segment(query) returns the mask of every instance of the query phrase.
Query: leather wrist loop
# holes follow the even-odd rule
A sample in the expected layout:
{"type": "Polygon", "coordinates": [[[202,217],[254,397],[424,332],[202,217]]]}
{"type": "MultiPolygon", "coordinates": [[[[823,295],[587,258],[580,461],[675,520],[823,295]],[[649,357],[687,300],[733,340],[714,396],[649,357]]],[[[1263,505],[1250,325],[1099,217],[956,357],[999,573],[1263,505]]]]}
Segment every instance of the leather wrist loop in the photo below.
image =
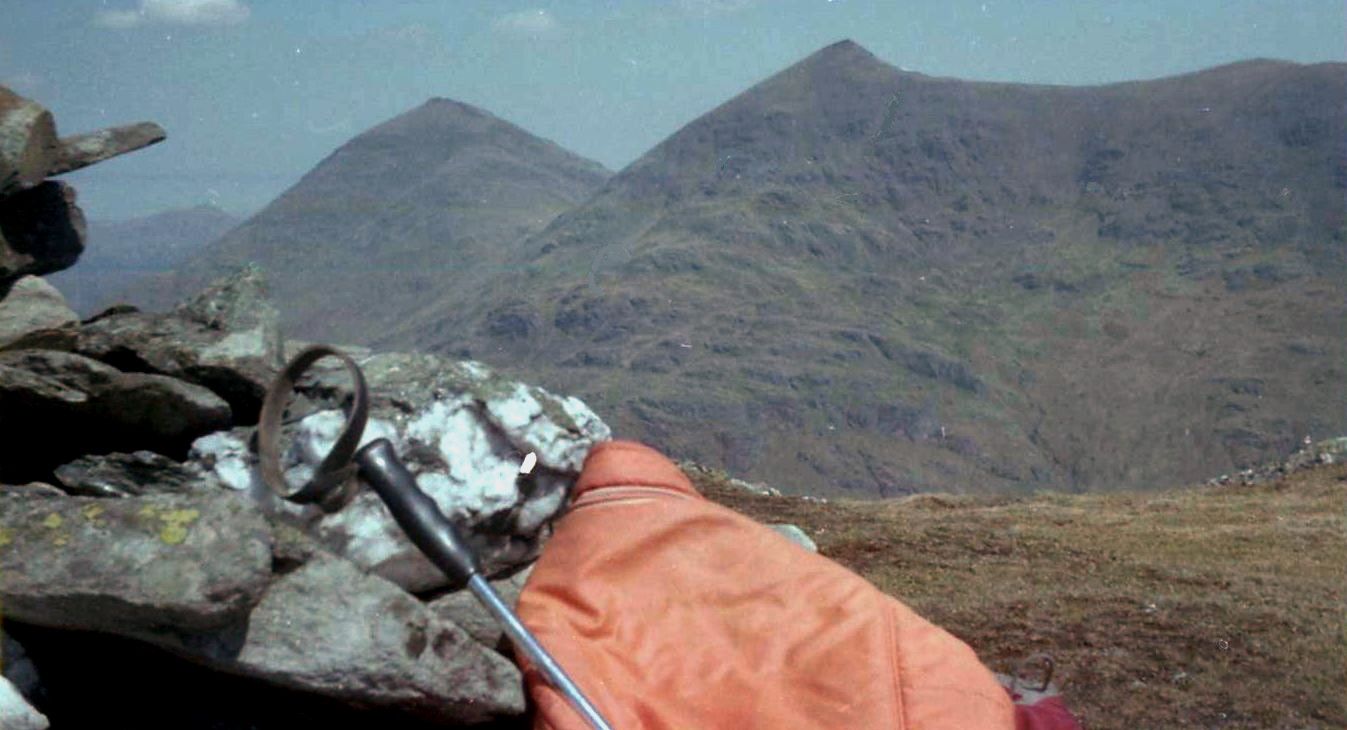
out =
{"type": "Polygon", "coordinates": [[[345,505],[355,493],[357,467],[353,459],[368,419],[368,391],[361,369],[349,356],[329,346],[315,345],[304,349],[291,360],[273,382],[265,396],[257,427],[259,468],[263,480],[270,489],[285,500],[302,504],[315,503],[326,512],[335,512],[345,505]],[[354,388],[353,404],[343,428],[331,450],[316,469],[312,479],[298,488],[291,487],[280,466],[281,420],[291,394],[301,375],[323,357],[335,357],[341,361],[351,378],[354,388]]]}

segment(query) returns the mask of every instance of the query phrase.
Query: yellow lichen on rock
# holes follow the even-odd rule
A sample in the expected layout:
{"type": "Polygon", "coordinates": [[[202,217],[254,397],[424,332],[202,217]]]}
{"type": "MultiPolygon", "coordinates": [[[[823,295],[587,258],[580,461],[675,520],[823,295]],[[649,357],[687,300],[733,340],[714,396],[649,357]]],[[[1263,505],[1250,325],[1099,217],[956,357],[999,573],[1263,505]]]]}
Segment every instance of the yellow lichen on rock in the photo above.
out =
{"type": "Polygon", "coordinates": [[[43,526],[49,529],[58,529],[63,523],[63,519],[58,513],[52,512],[42,522],[43,526]]]}
{"type": "Polygon", "coordinates": [[[94,504],[90,504],[85,506],[80,510],[85,519],[96,524],[98,523],[98,519],[104,511],[104,508],[100,505],[94,504]]]}
{"type": "Polygon", "coordinates": [[[174,545],[184,542],[188,534],[188,526],[201,515],[197,509],[180,509],[166,511],[159,516],[164,525],[159,534],[163,542],[174,545]]]}

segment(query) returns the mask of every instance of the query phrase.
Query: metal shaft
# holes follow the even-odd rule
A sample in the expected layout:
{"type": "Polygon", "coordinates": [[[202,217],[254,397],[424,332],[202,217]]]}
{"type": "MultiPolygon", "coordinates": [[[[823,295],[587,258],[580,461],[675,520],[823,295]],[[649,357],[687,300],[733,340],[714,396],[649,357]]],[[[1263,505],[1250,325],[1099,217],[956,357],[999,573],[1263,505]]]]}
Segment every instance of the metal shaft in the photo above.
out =
{"type": "Polygon", "coordinates": [[[560,692],[580,715],[596,730],[613,730],[609,724],[552,657],[547,652],[484,578],[479,573],[469,578],[468,587],[478,599],[493,615],[512,641],[545,676],[550,684],[560,692]]]}
{"type": "Polygon", "coordinates": [[[419,489],[413,476],[399,458],[388,439],[377,439],[355,453],[355,461],[362,474],[385,503],[394,519],[417,547],[454,582],[464,583],[495,618],[512,641],[595,730],[613,730],[596,709],[482,576],[479,560],[453,523],[445,517],[433,500],[419,489]]]}

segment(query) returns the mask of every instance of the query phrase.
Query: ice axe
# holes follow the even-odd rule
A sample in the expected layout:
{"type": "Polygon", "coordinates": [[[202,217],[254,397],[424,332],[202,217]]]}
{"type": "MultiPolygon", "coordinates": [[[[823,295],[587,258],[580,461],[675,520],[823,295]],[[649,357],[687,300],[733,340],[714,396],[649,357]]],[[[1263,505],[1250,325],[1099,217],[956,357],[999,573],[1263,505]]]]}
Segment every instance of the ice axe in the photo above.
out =
{"type": "Polygon", "coordinates": [[[315,504],[329,513],[338,510],[353,498],[358,487],[357,473],[367,481],[386,505],[395,520],[420,551],[456,585],[465,585],[492,615],[516,647],[543,673],[547,680],[595,730],[611,730],[611,726],[484,578],[479,559],[456,527],[420,488],[387,439],[377,439],[357,451],[368,417],[368,391],[361,369],[350,357],[331,347],[316,344],[299,352],[278,375],[265,396],[258,423],[259,468],[265,483],[288,502],[315,504]],[[334,357],[343,363],[354,385],[352,406],[342,432],[309,481],[298,489],[292,488],[280,468],[279,438],[285,405],[300,376],[323,357],[334,357]]]}

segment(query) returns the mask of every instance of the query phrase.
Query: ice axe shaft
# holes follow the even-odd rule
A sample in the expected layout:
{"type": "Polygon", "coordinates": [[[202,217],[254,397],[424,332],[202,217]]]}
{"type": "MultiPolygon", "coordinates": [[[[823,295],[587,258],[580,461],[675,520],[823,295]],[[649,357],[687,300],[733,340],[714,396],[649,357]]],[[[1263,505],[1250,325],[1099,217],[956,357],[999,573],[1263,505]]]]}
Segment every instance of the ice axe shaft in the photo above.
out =
{"type": "Polygon", "coordinates": [[[455,583],[465,584],[502,627],[511,640],[595,730],[611,730],[611,726],[482,576],[480,562],[456,527],[439,509],[432,499],[420,490],[413,476],[399,459],[391,443],[386,439],[377,439],[357,451],[354,459],[362,475],[385,503],[396,521],[420,551],[455,583]]]}

